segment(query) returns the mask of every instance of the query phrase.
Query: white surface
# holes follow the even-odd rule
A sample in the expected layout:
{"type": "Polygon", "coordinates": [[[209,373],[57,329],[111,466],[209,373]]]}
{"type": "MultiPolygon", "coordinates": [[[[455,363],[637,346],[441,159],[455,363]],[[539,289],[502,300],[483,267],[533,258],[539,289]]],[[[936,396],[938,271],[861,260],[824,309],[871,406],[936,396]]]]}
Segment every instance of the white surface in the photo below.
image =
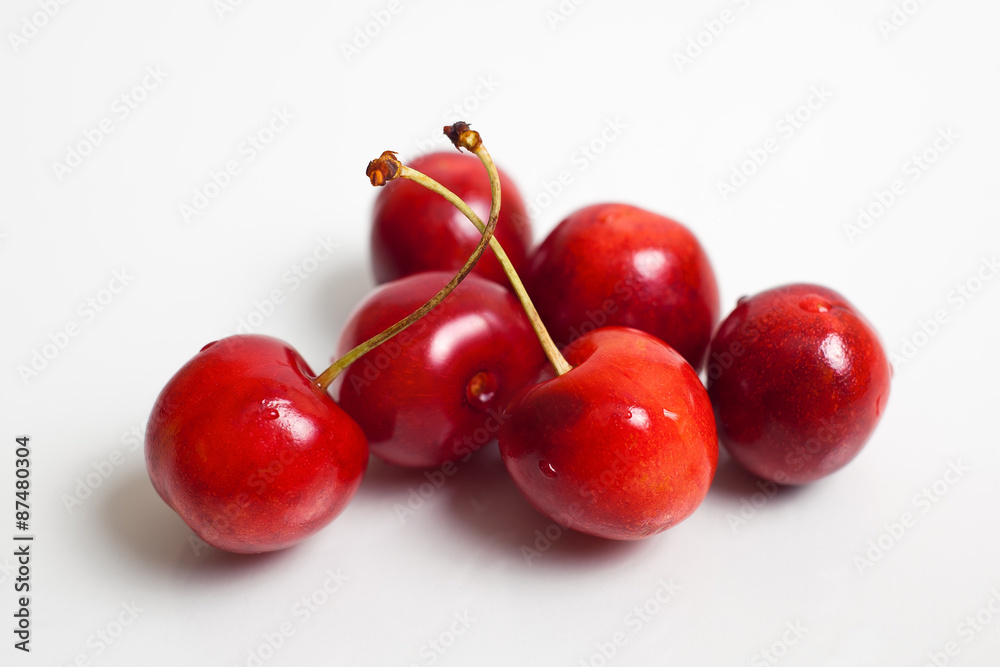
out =
{"type": "Polygon", "coordinates": [[[992,280],[960,307],[955,291],[1000,251],[997,202],[1000,94],[999,4],[982,0],[896,3],[918,11],[886,39],[877,25],[893,13],[893,1],[584,2],[554,28],[545,14],[559,3],[399,1],[389,23],[349,63],[340,46],[389,2],[245,1],[220,18],[212,1],[151,4],[108,0],[68,3],[17,51],[7,36],[40,9],[36,0],[7,0],[2,7],[0,286],[4,305],[0,545],[0,663],[7,665],[254,665],[269,634],[292,628],[265,665],[601,665],[600,646],[620,636],[612,665],[923,665],[954,642],[948,665],[1000,664],[1000,518],[995,490],[1000,466],[996,430],[1000,280],[992,280]],[[314,367],[324,366],[348,311],[372,286],[366,238],[374,192],[362,175],[367,161],[389,147],[409,156],[459,116],[473,123],[527,198],[546,204],[534,217],[536,242],[568,213],[585,204],[618,199],[676,217],[694,229],[712,256],[727,312],[739,296],[791,281],[817,281],[843,292],[875,324],[893,355],[940,309],[947,319],[908,363],[897,366],[887,412],[871,443],[847,469],[807,488],[781,492],[734,531],[729,520],[758,489],[725,461],[704,504],[686,523],[640,544],[615,544],[565,534],[529,564],[521,553],[550,523],[527,507],[489,455],[463,468],[402,525],[393,508],[425,479],[374,463],[358,495],[342,516],[314,538],[284,553],[248,558],[191,549],[188,528],[155,496],[136,437],[161,386],[201,345],[235,330],[274,289],[286,298],[256,330],[291,341],[314,367]],[[13,437],[27,433],[33,445],[32,654],[12,649],[13,437]],[[232,159],[242,170],[204,212],[186,224],[178,208],[232,159]],[[843,227],[896,178],[906,187],[887,213],[851,244],[843,227]],[[771,137],[778,151],[726,202],[716,185],[771,137]],[[52,165],[107,117],[114,130],[61,182],[52,165]],[[80,330],[38,376],[22,382],[17,369],[71,322],[80,330]],[[692,64],[679,71],[674,55],[726,8],[732,20],[692,64]],[[860,573],[856,560],[908,511],[916,520],[878,561],[860,573]],[[906,168],[911,156],[931,146],[942,127],[959,137],[917,181],[906,168]],[[277,108],[295,117],[253,161],[240,144],[270,121],[277,108]],[[63,498],[113,455],[122,463],[71,512],[63,498]],[[338,248],[300,285],[286,275],[310,256],[320,239],[338,248]],[[798,131],[781,124],[816,88],[830,93],[798,131]],[[82,301],[100,296],[118,270],[131,278],[92,319],[82,301]],[[951,461],[969,468],[932,504],[916,495],[947,475],[951,461]],[[143,82],[148,67],[163,72],[125,118],[120,96],[143,82]],[[96,633],[110,630],[133,602],[142,611],[108,647],[96,633]],[[578,151],[604,132],[612,141],[590,161],[578,151]],[[548,201],[545,188],[565,169],[571,183],[548,201]],[[349,577],[333,595],[321,593],[330,571],[349,577]],[[300,600],[313,595],[324,602],[308,612],[300,600]]]}

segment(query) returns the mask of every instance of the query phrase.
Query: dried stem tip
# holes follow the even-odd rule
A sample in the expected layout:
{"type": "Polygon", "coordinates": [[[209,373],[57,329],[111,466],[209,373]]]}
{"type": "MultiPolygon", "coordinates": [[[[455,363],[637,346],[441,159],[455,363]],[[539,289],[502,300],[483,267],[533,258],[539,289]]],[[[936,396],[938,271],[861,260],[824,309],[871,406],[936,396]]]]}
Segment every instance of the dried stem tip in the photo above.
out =
{"type": "Polygon", "coordinates": [[[385,151],[377,158],[369,162],[366,173],[374,187],[382,186],[386,183],[396,178],[402,167],[401,162],[397,159],[395,151],[385,151]]]}
{"type": "Polygon", "coordinates": [[[452,142],[458,150],[464,148],[470,152],[474,152],[479,148],[482,143],[479,133],[477,131],[471,130],[469,124],[459,121],[452,125],[444,127],[444,133],[452,142]]]}

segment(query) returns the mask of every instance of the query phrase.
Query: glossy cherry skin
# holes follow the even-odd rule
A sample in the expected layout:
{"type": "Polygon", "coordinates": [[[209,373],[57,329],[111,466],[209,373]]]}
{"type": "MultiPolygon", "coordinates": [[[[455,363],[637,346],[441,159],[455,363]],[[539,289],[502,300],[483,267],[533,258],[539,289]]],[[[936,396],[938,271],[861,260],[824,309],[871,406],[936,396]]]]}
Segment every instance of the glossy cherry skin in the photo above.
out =
{"type": "MultiPolygon", "coordinates": [[[[411,467],[437,467],[449,461],[465,460],[494,437],[505,418],[504,410],[509,399],[535,376],[545,363],[544,353],[517,300],[510,291],[491,281],[470,275],[433,311],[393,339],[364,355],[345,371],[339,384],[339,404],[364,429],[374,454],[389,463],[411,467]]],[[[432,272],[413,275],[381,286],[367,297],[352,313],[337,346],[340,355],[417,309],[452,277],[448,273],[432,272]]]]}
{"type": "Polygon", "coordinates": [[[586,333],[564,353],[573,370],[526,389],[509,404],[510,417],[499,433],[500,454],[516,486],[538,510],[564,526],[599,537],[620,540],[637,540],[663,531],[689,516],[704,499],[716,470],[718,455],[716,432],[710,403],[701,382],[689,364],[674,350],[655,337],[633,329],[609,327],[586,333]]]}
{"type": "MultiPolygon", "coordinates": [[[[463,214],[444,198],[409,180],[398,179],[389,182],[380,192],[376,200],[371,238],[371,250],[376,282],[384,283],[419,272],[438,271],[457,272],[472,253],[482,236],[463,214]]],[[[490,212],[491,188],[485,167],[475,156],[454,151],[428,154],[412,161],[409,166],[436,180],[464,200],[485,223],[490,212]]],[[[532,241],[531,227],[524,203],[517,189],[504,172],[500,171],[501,208],[495,234],[516,269],[521,270],[532,241]]],[[[473,272],[507,286],[508,282],[492,250],[488,248],[473,272]]]]}
{"type": "Polygon", "coordinates": [[[311,369],[294,349],[278,339],[256,335],[235,335],[207,345],[171,378],[155,402],[147,427],[145,448],[148,473],[156,491],[205,542],[229,552],[252,553],[288,548],[326,525],[342,511],[359,486],[369,458],[364,433],[314,382],[311,369]]]}
{"type": "Polygon", "coordinates": [[[602,326],[620,326],[640,329],[661,339],[680,353],[696,370],[700,368],[713,330],[719,316],[719,300],[716,279],[706,254],[693,234],[681,224],[666,217],[626,204],[607,203],[582,208],[564,219],[533,252],[529,260],[525,283],[542,318],[556,342],[564,346],[586,332],[602,326]]]}
{"type": "Polygon", "coordinates": [[[783,484],[806,484],[845,466],[867,442],[885,409],[892,371],[879,337],[867,320],[839,293],[817,285],[795,284],[775,288],[742,300],[721,325],[711,344],[707,368],[708,390],[715,412],[720,440],[735,461],[757,476],[783,484]]]}

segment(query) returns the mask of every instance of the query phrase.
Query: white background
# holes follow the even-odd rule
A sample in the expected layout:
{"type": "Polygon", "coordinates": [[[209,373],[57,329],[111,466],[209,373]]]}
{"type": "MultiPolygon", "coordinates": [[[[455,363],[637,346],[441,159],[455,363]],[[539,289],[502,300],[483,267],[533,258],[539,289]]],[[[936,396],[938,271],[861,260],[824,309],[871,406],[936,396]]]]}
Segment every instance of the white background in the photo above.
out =
{"type": "Polygon", "coordinates": [[[615,2],[556,3],[411,1],[346,3],[248,0],[222,13],[211,0],[151,4],[112,0],[68,2],[44,22],[37,0],[5,0],[1,13],[0,283],[4,315],[0,468],[0,663],[19,665],[516,665],[923,665],[1000,663],[1000,598],[996,354],[1000,284],[985,263],[1000,251],[997,202],[1000,94],[999,4],[985,0],[903,3],[912,15],[887,34],[894,0],[615,2]],[[137,437],[161,385],[204,344],[234,331],[274,289],[286,299],[255,330],[291,341],[315,369],[326,364],[347,314],[372,286],[367,237],[374,191],[362,176],[368,160],[389,148],[411,158],[456,118],[470,120],[535,209],[536,243],[565,215],[586,204],[617,199],[669,215],[692,227],[710,253],[727,313],[739,296],[797,280],[827,284],[852,300],[879,330],[896,367],[887,413],[867,448],[850,466],[823,481],[768,498],[724,458],[705,504],[682,525],[640,543],[610,543],[565,533],[529,562],[523,554],[551,524],[519,497],[492,453],[465,466],[403,523],[393,509],[426,479],[373,462],[357,497],[333,524],[297,547],[268,556],[238,557],[191,546],[189,528],[154,494],[137,437]],[[32,654],[12,649],[14,437],[32,437],[32,654]],[[232,159],[241,172],[188,222],[180,210],[232,159]],[[898,179],[904,190],[880,217],[852,239],[844,229],[898,179]],[[771,137],[778,149],[729,197],[718,187],[771,137]],[[295,117],[252,161],[240,145],[271,121],[276,108],[295,117]],[[113,129],[67,174],[55,166],[106,118],[113,129]],[[337,249],[296,289],[284,277],[323,241],[337,249]],[[66,505],[113,457],[112,472],[78,504],[66,505]],[[357,37],[374,13],[392,19],[365,43],[357,37]],[[51,356],[36,376],[23,373],[43,347],[51,356]],[[549,197],[546,188],[565,169],[572,183],[549,197]],[[119,294],[104,293],[117,270],[129,278],[119,294]],[[677,61],[692,39],[706,45],[686,64],[677,61]],[[347,580],[329,596],[322,586],[337,571],[347,580]],[[912,159],[927,152],[936,162],[914,173],[912,159]],[[956,137],[936,153],[935,137],[950,130],[956,137]],[[124,118],[122,94],[140,99],[124,118]],[[106,300],[100,312],[88,313],[88,298],[106,300]],[[797,112],[802,120],[792,133],[783,119],[797,112]],[[301,599],[322,600],[306,614],[301,599]]]}

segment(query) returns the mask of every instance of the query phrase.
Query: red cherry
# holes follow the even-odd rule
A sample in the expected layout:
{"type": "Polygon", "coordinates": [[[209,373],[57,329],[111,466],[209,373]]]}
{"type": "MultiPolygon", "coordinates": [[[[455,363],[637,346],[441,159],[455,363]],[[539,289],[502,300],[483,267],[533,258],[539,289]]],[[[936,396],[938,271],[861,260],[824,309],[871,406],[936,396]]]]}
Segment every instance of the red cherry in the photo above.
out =
{"type": "MultiPolygon", "coordinates": [[[[471,275],[434,311],[394,339],[367,353],[342,373],[338,404],[359,424],[368,437],[372,453],[392,464],[414,467],[433,467],[468,457],[493,438],[505,417],[502,413],[509,399],[537,374],[545,359],[534,333],[515,296],[494,282],[471,275]]],[[[339,355],[389,325],[425,301],[450,278],[450,274],[433,272],[417,274],[381,286],[354,309],[338,344],[339,355]]]]}
{"type": "MultiPolygon", "coordinates": [[[[386,184],[376,200],[371,238],[371,249],[376,281],[382,283],[423,271],[449,271],[453,273],[461,267],[482,236],[450,202],[412,181],[398,179],[386,184]]],[[[437,181],[464,200],[485,220],[490,210],[491,185],[483,166],[476,157],[456,152],[428,154],[413,161],[411,166],[437,181]]],[[[517,268],[524,264],[531,241],[531,228],[523,201],[513,183],[500,172],[502,203],[495,234],[517,268]]],[[[507,280],[493,253],[488,251],[473,272],[507,286],[507,280]]]]}
{"type": "Polygon", "coordinates": [[[588,332],[564,351],[574,369],[525,390],[510,403],[510,416],[498,435],[501,456],[516,485],[538,510],[562,525],[596,536],[621,540],[640,539],[667,529],[691,514],[705,497],[716,469],[718,452],[712,407],[697,375],[678,353],[658,339],[637,330],[613,327],[588,332]]]}
{"type": "Polygon", "coordinates": [[[147,427],[146,454],[148,473],[157,492],[205,542],[230,552],[255,553],[289,547],[325,526],[340,513],[357,490],[367,466],[368,450],[363,432],[314,381],[312,372],[298,352],[280,340],[260,335],[237,335],[207,345],[174,375],[158,396],[147,427]]]}
{"type": "Polygon", "coordinates": [[[711,344],[707,370],[709,394],[713,402],[721,442],[737,462],[755,475],[783,484],[802,484],[814,481],[846,465],[867,442],[885,409],[892,371],[877,333],[861,314],[837,292],[817,285],[795,284],[772,289],[742,300],[720,327],[711,344]]]}
{"type": "Polygon", "coordinates": [[[636,328],[656,336],[678,351],[695,369],[699,369],[719,315],[718,290],[714,274],[706,254],[693,234],[681,224],[663,216],[630,205],[609,203],[590,206],[573,213],[559,224],[529,258],[525,282],[540,315],[556,341],[564,346],[587,332],[602,326],[620,326],[636,328]]]}

